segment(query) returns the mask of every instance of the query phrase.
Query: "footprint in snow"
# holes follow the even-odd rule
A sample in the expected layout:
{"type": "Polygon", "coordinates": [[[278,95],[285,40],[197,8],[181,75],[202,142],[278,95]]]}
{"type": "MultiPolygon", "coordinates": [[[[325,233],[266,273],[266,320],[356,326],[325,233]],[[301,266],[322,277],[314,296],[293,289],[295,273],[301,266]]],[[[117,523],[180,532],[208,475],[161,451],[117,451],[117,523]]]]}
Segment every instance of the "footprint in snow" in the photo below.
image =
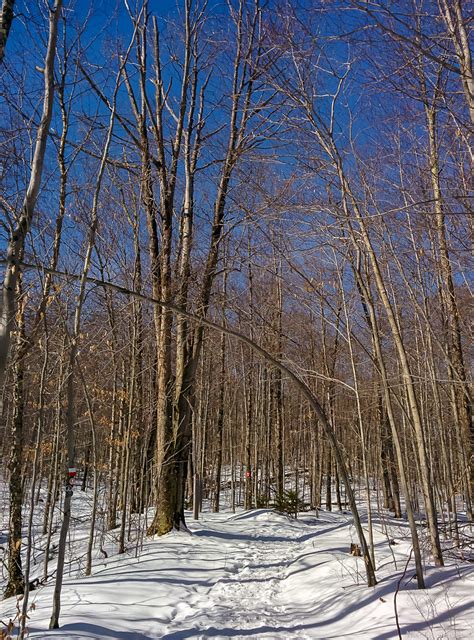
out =
{"type": "Polygon", "coordinates": [[[188,603],[182,602],[177,604],[176,608],[171,612],[172,616],[171,620],[174,622],[179,622],[190,617],[191,615],[196,613],[196,609],[188,603]]]}

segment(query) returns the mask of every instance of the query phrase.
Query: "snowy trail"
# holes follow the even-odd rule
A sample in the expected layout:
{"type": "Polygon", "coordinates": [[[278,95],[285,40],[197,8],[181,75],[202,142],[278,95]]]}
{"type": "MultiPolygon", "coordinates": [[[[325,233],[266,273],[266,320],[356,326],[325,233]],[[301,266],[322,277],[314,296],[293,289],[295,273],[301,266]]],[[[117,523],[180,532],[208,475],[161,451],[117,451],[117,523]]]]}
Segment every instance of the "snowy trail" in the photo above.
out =
{"type": "MultiPolygon", "coordinates": [[[[189,522],[193,534],[173,533],[160,539],[148,540],[140,557],[134,558],[132,553],[95,562],[93,575],[87,578],[72,575],[65,581],[60,631],[48,631],[52,585],[33,593],[35,608],[30,615],[30,638],[173,640],[220,638],[268,638],[293,640],[345,638],[386,640],[398,637],[394,616],[393,597],[409,548],[403,541],[391,549],[381,532],[376,538],[379,583],[373,590],[365,587],[363,561],[347,554],[354,532],[349,515],[322,512],[319,519],[305,514],[297,522],[267,509],[235,514],[204,514],[199,522],[189,522]],[[392,551],[398,555],[398,571],[394,571],[392,551]]],[[[417,591],[409,577],[404,581],[397,599],[403,638],[470,639],[474,628],[474,566],[462,565],[427,571],[432,588],[424,592],[417,591]]],[[[13,612],[15,603],[11,599],[0,604],[0,619],[5,620],[13,612]]]]}
{"type": "MultiPolygon", "coordinates": [[[[225,560],[227,575],[216,580],[204,598],[193,605],[186,603],[180,606],[173,622],[186,623],[198,622],[204,610],[211,612],[214,624],[218,623],[220,629],[208,629],[208,632],[222,633],[222,628],[226,627],[228,631],[238,629],[249,631],[255,630],[255,625],[263,625],[274,630],[281,625],[281,620],[286,614],[282,584],[287,577],[290,567],[300,552],[299,536],[300,528],[294,525],[295,535],[284,537],[271,536],[246,534],[222,536],[223,526],[220,531],[200,531],[201,536],[204,532],[211,538],[215,538],[215,544],[219,544],[219,540],[226,539],[228,548],[225,560]]],[[[180,631],[165,637],[184,637],[180,631]]],[[[235,531],[235,522],[240,519],[244,522],[244,518],[230,518],[235,531]]],[[[286,523],[286,531],[291,530],[290,524],[286,523]]],[[[310,637],[299,634],[295,637],[310,637]]],[[[273,518],[280,518],[273,513],[273,518]]],[[[258,514],[254,519],[258,521],[258,514]]]]}
{"type": "MultiPolygon", "coordinates": [[[[347,617],[344,612],[352,598],[347,592],[341,600],[341,587],[358,588],[358,584],[365,590],[362,561],[347,555],[351,540],[349,518],[340,515],[324,514],[323,519],[308,518],[294,522],[276,513],[261,511],[235,516],[220,524],[218,532],[207,529],[194,533],[215,539],[216,544],[225,539],[227,544],[226,569],[231,575],[218,578],[205,597],[191,605],[183,605],[173,622],[179,624],[179,630],[162,637],[167,639],[225,637],[288,638],[375,637],[367,624],[367,609],[362,618],[362,627],[360,635],[352,608],[350,630],[347,634],[347,617]],[[204,620],[203,611],[209,612],[204,620]],[[341,585],[341,577],[346,584],[341,585]],[[341,564],[336,560],[339,555],[341,564]]],[[[377,623],[376,628],[382,633],[384,625],[377,623]]],[[[387,625],[385,629],[393,631],[394,625],[387,625]]],[[[374,603],[380,602],[378,597],[372,597],[374,603]]],[[[390,633],[385,637],[396,637],[390,633]]]]}

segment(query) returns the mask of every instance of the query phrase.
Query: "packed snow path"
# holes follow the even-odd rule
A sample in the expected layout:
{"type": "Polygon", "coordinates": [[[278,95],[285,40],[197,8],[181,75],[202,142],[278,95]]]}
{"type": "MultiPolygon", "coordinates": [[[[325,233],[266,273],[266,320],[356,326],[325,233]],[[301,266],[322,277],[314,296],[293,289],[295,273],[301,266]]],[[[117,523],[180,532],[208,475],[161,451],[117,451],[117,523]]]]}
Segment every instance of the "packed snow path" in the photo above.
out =
{"type": "MultiPolygon", "coordinates": [[[[235,514],[205,514],[199,522],[190,522],[192,533],[173,533],[160,539],[147,541],[138,559],[131,549],[128,555],[110,557],[105,562],[97,559],[92,577],[68,577],[64,584],[60,631],[47,631],[53,587],[47,586],[31,595],[36,607],[30,614],[30,638],[160,639],[173,640],[217,638],[252,638],[299,639],[316,638],[379,639],[398,638],[394,612],[394,592],[402,575],[409,546],[402,541],[402,527],[399,544],[391,547],[380,527],[376,542],[379,585],[371,589],[366,588],[363,561],[350,555],[348,551],[355,534],[348,514],[321,513],[319,519],[305,514],[297,522],[267,509],[235,514]],[[392,552],[396,555],[398,570],[394,568],[392,552]]],[[[474,567],[467,565],[452,566],[428,572],[429,591],[416,591],[412,570],[403,578],[397,602],[403,638],[471,638],[474,627],[474,567]]],[[[0,606],[0,616],[4,621],[15,607],[10,599],[0,606]]]]}

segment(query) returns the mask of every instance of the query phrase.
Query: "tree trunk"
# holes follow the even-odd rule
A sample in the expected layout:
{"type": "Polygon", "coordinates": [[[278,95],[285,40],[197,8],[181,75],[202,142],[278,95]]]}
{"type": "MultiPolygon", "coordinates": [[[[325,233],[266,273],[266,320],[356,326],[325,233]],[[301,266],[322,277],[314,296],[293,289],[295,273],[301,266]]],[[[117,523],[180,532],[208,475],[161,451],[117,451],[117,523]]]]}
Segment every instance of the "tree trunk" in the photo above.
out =
{"type": "MultiPolygon", "coordinates": [[[[62,0],[55,0],[54,6],[49,15],[49,32],[44,71],[44,93],[41,120],[37,132],[29,182],[22,209],[18,222],[12,233],[7,249],[7,264],[3,284],[3,300],[0,319],[0,390],[3,389],[6,365],[10,349],[11,335],[15,322],[17,284],[26,238],[31,226],[41,183],[46,146],[48,138],[53,108],[54,88],[54,65],[59,17],[62,5],[62,0]]],[[[4,412],[0,405],[0,416],[4,412]]]]}

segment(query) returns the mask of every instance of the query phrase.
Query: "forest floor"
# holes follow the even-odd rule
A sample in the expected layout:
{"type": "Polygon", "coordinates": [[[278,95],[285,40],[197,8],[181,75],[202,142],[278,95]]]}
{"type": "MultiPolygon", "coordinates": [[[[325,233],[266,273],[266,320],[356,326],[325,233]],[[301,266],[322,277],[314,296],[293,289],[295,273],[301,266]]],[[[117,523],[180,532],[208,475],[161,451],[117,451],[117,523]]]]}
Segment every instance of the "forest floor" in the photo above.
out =
{"type": "MultiPolygon", "coordinates": [[[[80,518],[69,541],[71,553],[76,560],[68,565],[62,596],[61,629],[49,632],[53,583],[32,592],[28,638],[103,639],[162,639],[173,640],[219,638],[331,639],[344,638],[386,640],[399,637],[395,614],[395,593],[401,637],[406,638],[465,639],[474,637],[474,565],[451,558],[443,569],[426,566],[428,590],[417,591],[412,563],[405,572],[410,549],[405,524],[389,518],[375,523],[375,542],[378,584],[373,588],[366,588],[363,560],[349,554],[350,543],[356,541],[350,515],[346,513],[321,511],[318,518],[313,514],[302,514],[296,521],[269,509],[216,514],[203,513],[198,521],[189,520],[189,532],[175,532],[161,538],[144,540],[139,555],[135,544],[123,555],[113,555],[109,539],[109,558],[96,557],[91,577],[81,577],[81,557],[87,538],[87,520],[80,518]]],[[[0,619],[4,622],[15,615],[16,600],[10,599],[0,603],[0,619]]]]}

